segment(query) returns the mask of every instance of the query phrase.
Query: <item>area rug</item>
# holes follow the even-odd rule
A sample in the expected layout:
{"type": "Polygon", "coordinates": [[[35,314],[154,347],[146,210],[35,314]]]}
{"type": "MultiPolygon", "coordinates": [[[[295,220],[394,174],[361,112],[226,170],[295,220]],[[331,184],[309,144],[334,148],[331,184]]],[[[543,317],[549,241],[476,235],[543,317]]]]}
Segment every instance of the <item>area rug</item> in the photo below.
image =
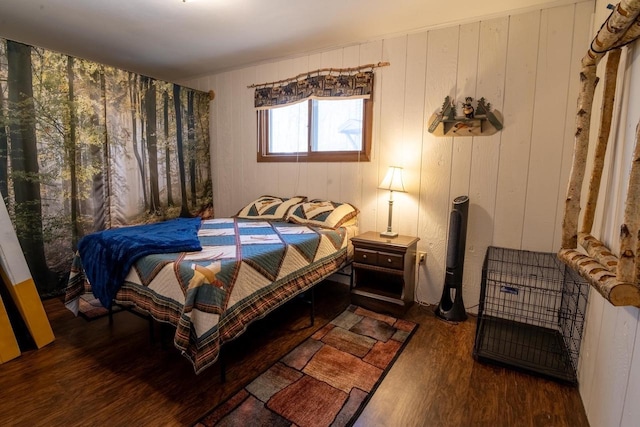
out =
{"type": "Polygon", "coordinates": [[[353,423],[404,348],[417,327],[415,323],[380,314],[352,305],[340,315],[286,355],[265,372],[202,418],[194,425],[198,427],[207,426],[345,426],[353,423]]]}

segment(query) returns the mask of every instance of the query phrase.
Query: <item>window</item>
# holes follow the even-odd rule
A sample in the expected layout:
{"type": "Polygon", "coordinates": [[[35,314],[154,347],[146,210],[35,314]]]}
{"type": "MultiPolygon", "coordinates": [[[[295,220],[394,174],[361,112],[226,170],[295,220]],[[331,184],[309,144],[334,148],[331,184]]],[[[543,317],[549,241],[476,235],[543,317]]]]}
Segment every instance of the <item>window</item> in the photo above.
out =
{"type": "Polygon", "coordinates": [[[374,82],[373,67],[387,65],[389,63],[379,63],[344,69],[322,69],[308,72],[289,79],[252,86],[256,88],[254,95],[254,105],[257,110],[258,138],[257,162],[330,162],[369,161],[371,148],[372,110],[372,98],[374,82]],[[361,71],[369,67],[372,71],[361,71]]]}
{"type": "Polygon", "coordinates": [[[313,99],[270,109],[258,110],[258,162],[329,162],[370,161],[372,118],[372,102],[368,99],[344,99],[328,98],[323,100],[313,99]]]}

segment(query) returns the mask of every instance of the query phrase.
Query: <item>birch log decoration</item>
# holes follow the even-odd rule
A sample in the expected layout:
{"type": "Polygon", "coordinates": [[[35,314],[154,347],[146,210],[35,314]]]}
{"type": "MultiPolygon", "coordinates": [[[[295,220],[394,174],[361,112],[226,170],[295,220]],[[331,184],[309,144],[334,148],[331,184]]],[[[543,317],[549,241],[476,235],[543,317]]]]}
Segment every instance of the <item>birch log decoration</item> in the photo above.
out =
{"type": "Polygon", "coordinates": [[[638,283],[639,279],[636,266],[640,261],[638,251],[638,234],[640,230],[640,126],[640,122],[636,128],[636,136],[628,187],[626,203],[624,215],[624,222],[621,226],[620,237],[620,254],[617,271],[617,280],[624,282],[629,282],[638,283]]]}
{"type": "Polygon", "coordinates": [[[571,169],[564,214],[562,232],[562,248],[572,249],[577,247],[577,241],[578,223],[580,211],[580,197],[587,160],[592,103],[596,85],[598,80],[596,74],[597,64],[607,51],[622,40],[626,31],[636,20],[640,12],[640,0],[623,0],[615,8],[592,42],[587,53],[582,60],[582,69],[580,75],[580,89],[576,119],[576,127],[573,162],[571,169]]]}
{"type": "Polygon", "coordinates": [[[615,275],[610,272],[594,259],[574,249],[561,249],[559,253],[559,257],[583,277],[606,299],[614,306],[633,306],[640,307],[640,288],[634,284],[620,282],[615,275]]]}
{"type": "Polygon", "coordinates": [[[563,221],[562,233],[562,248],[573,249],[577,247],[577,227],[580,210],[580,197],[587,160],[591,111],[595,89],[598,81],[596,74],[597,63],[584,65],[585,61],[583,58],[583,67],[580,74],[580,91],[578,101],[578,111],[576,117],[576,129],[574,147],[573,163],[571,168],[563,221]]]}
{"type": "Polygon", "coordinates": [[[637,19],[640,12],[640,0],[623,0],[616,5],[615,9],[607,19],[600,30],[599,30],[582,62],[583,66],[591,62],[597,64],[607,51],[620,46],[634,40],[638,34],[632,26],[637,19]]]}
{"type": "Polygon", "coordinates": [[[573,160],[565,204],[562,233],[562,247],[558,253],[559,258],[583,277],[607,300],[617,306],[640,306],[640,208],[640,122],[636,130],[636,139],[625,208],[624,223],[621,228],[620,258],[616,257],[603,243],[591,235],[607,143],[610,131],[617,72],[622,47],[640,38],[640,0],[624,0],[618,4],[597,33],[581,63],[580,84],[573,160]],[[589,145],[589,130],[593,98],[597,81],[596,70],[598,63],[608,51],[609,56],[606,68],[601,121],[584,218],[580,234],[577,227],[580,211],[580,194],[582,189],[589,145]],[[578,238],[580,244],[588,254],[577,251],[578,238]]]}
{"type": "Polygon", "coordinates": [[[636,40],[640,35],[640,15],[637,16],[635,21],[627,30],[621,38],[611,49],[620,48],[627,44],[636,40]]]}
{"type": "Polygon", "coordinates": [[[584,233],[579,233],[579,243],[587,252],[589,256],[593,258],[614,275],[617,273],[618,258],[607,248],[605,244],[590,234],[584,233]]]}
{"type": "Polygon", "coordinates": [[[605,162],[605,158],[611,127],[615,97],[617,76],[621,53],[620,47],[619,48],[609,51],[606,64],[603,93],[600,124],[592,171],[581,231],[584,233],[591,233],[593,225],[601,180],[603,170],[605,162]]]}

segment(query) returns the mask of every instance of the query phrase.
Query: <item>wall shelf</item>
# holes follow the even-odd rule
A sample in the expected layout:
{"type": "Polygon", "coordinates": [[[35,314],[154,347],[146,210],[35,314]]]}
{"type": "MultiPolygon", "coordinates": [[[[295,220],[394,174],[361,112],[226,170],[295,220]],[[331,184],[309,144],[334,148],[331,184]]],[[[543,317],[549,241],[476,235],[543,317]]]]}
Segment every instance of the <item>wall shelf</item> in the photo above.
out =
{"type": "Polygon", "coordinates": [[[497,111],[491,111],[490,104],[486,103],[484,98],[480,98],[475,109],[470,104],[471,98],[466,99],[467,103],[463,104],[463,108],[470,108],[470,113],[462,116],[456,115],[456,111],[455,104],[451,101],[448,95],[444,101],[442,111],[432,114],[429,120],[429,132],[437,136],[444,136],[448,137],[457,136],[487,136],[492,135],[503,128],[502,123],[503,118],[501,113],[497,111]]]}

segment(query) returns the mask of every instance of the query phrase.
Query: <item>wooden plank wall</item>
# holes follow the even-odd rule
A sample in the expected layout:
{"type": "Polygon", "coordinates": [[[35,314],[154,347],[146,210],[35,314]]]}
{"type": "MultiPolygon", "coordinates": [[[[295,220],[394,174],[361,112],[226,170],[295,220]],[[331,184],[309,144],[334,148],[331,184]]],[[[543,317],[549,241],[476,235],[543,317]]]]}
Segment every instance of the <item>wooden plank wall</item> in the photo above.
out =
{"type": "Polygon", "coordinates": [[[578,89],[574,60],[584,54],[590,35],[593,1],[580,2],[403,35],[247,67],[183,82],[187,86],[217,93],[210,113],[215,215],[219,217],[233,215],[244,205],[262,194],[285,196],[301,195],[350,202],[361,210],[360,223],[361,231],[386,229],[388,194],[376,188],[390,164],[403,166],[408,193],[394,195],[394,229],[403,234],[420,236],[418,250],[427,252],[427,264],[418,269],[416,300],[433,304],[439,301],[443,285],[449,212],[453,198],[467,194],[471,201],[468,231],[463,294],[467,308],[474,313],[479,297],[482,262],[488,245],[553,252],[558,249],[562,205],[570,166],[573,138],[570,128],[578,89]],[[344,67],[387,60],[392,65],[376,70],[372,162],[351,163],[256,163],[256,115],[252,107],[253,91],[247,85],[286,78],[321,67],[344,67]],[[504,115],[504,130],[490,137],[435,137],[427,131],[429,115],[438,110],[447,94],[459,102],[467,96],[485,98],[504,115]]]}

